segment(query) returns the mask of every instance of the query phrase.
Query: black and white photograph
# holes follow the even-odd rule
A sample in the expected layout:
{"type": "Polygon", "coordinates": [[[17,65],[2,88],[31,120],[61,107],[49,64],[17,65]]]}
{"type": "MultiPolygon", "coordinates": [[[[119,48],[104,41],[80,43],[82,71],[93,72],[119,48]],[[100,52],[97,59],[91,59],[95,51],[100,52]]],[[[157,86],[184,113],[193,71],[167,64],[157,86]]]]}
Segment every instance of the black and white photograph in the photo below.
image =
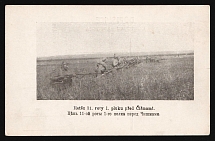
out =
{"type": "Polygon", "coordinates": [[[194,30],[193,23],[189,22],[179,23],[141,23],[133,22],[133,18],[120,18],[112,19],[112,22],[106,22],[106,19],[98,18],[98,22],[68,22],[46,23],[37,23],[37,99],[40,100],[194,100],[194,30]]]}

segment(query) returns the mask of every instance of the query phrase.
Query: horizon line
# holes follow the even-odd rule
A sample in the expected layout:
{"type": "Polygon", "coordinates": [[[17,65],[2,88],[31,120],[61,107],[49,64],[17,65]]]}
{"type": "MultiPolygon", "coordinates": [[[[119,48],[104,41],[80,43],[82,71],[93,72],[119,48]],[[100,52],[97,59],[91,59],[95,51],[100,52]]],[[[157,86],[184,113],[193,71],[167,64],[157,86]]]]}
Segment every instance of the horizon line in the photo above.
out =
{"type": "Polygon", "coordinates": [[[132,53],[130,54],[135,53],[155,53],[170,52],[179,52],[177,53],[184,52],[194,52],[194,50],[183,50],[179,51],[158,51],[144,52],[100,52],[92,53],[94,52],[90,53],[86,52],[87,53],[82,53],[78,54],[80,53],[75,54],[71,54],[59,55],[43,56],[37,56],[37,58],[40,58],[53,57],[67,56],[71,56],[84,55],[94,55],[99,54],[97,55],[102,54],[127,54],[132,53]]]}

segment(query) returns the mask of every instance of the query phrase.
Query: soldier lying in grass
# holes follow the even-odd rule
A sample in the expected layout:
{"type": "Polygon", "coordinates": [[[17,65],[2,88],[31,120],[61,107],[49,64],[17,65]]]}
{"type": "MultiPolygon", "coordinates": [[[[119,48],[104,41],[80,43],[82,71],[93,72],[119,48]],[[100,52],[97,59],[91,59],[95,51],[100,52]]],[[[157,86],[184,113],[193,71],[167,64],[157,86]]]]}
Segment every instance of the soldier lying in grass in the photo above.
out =
{"type": "Polygon", "coordinates": [[[72,73],[68,71],[69,69],[68,64],[67,63],[63,61],[60,68],[56,70],[57,69],[54,69],[52,74],[51,75],[51,79],[54,81],[59,82],[57,81],[62,82],[68,79],[68,77],[71,77],[76,76],[75,73],[72,73]]]}

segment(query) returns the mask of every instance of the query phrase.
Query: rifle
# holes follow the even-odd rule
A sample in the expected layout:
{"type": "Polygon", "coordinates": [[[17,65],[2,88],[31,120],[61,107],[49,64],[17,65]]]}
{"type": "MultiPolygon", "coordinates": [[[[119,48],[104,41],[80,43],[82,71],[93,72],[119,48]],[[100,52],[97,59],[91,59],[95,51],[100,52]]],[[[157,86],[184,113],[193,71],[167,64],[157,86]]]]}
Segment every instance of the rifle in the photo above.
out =
{"type": "MultiPolygon", "coordinates": [[[[92,73],[84,73],[72,74],[61,76],[55,76],[54,78],[50,78],[51,82],[55,84],[56,83],[64,83],[65,81],[72,80],[72,78],[75,78],[73,77],[78,78],[79,78],[79,79],[84,77],[84,76],[95,75],[101,74],[102,73],[94,72],[92,73]],[[81,76],[83,77],[79,77],[81,78],[77,77],[77,76],[81,76]]],[[[104,73],[108,73],[112,72],[112,70],[108,70],[104,73]]]]}

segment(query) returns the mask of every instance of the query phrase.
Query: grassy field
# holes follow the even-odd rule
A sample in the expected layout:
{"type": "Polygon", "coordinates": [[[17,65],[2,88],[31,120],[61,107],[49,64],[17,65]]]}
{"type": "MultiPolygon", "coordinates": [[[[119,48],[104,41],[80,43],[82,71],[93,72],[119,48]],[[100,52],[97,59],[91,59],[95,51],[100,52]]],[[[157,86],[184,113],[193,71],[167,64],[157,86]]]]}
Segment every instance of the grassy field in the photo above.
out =
{"type": "MultiPolygon", "coordinates": [[[[74,78],[72,85],[63,84],[51,85],[50,80],[51,73],[54,69],[58,69],[60,64],[63,60],[47,61],[39,61],[37,64],[37,99],[40,100],[194,100],[194,58],[192,54],[188,56],[180,57],[169,57],[164,60],[161,60],[160,63],[155,62],[147,63],[143,60],[143,62],[134,67],[117,71],[106,75],[97,77],[93,76],[85,76],[82,78],[74,78]]],[[[87,73],[94,72],[96,64],[97,59],[83,59],[79,60],[77,59],[75,60],[66,60],[69,64],[69,72],[82,73],[87,73]]]]}

